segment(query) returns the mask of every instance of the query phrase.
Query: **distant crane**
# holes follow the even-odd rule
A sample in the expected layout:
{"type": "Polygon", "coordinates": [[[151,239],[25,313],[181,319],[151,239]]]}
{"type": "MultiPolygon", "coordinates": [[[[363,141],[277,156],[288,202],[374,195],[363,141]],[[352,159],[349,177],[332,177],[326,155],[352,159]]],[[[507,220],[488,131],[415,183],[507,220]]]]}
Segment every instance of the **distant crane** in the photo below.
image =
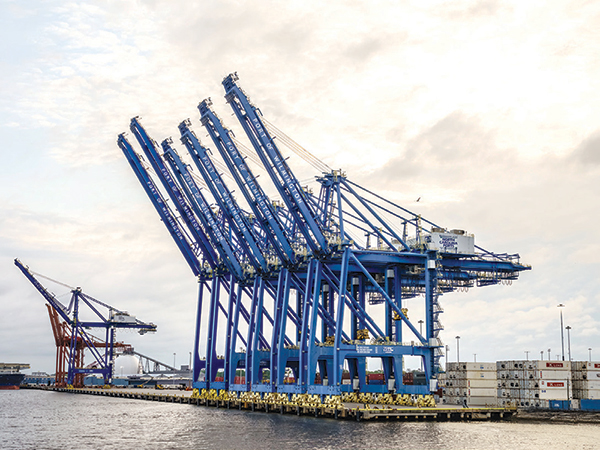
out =
{"type": "Polygon", "coordinates": [[[120,328],[137,329],[139,333],[156,332],[156,324],[143,322],[125,312],[104,303],[82,292],[81,287],[73,288],[62,283],[58,283],[71,289],[71,299],[68,307],[61,303],[56,296],[45,288],[34,275],[45,278],[43,275],[32,272],[17,259],[13,262],[46,300],[52,328],[57,348],[56,363],[56,386],[66,386],[71,385],[77,388],[83,386],[83,377],[87,374],[100,374],[104,379],[105,384],[111,383],[114,371],[114,361],[117,349],[126,350],[131,350],[130,346],[116,341],[116,330],[120,328]],[[87,331],[91,329],[100,329],[105,331],[105,340],[99,339],[87,331]],[[84,353],[86,349],[95,359],[90,365],[84,367],[84,353]],[[82,317],[82,309],[86,306],[95,318],[91,320],[82,317]],[[107,309],[103,314],[100,309],[107,309]]]}

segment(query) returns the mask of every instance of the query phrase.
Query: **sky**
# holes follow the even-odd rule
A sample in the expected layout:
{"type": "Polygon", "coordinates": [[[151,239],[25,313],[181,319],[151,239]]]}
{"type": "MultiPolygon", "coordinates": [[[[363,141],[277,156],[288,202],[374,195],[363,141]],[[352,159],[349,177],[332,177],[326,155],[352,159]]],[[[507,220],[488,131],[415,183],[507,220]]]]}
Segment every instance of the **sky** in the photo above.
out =
{"type": "MultiPolygon", "coordinates": [[[[119,332],[118,338],[134,345],[136,350],[168,363],[187,364],[193,344],[197,283],[116,144],[117,134],[128,131],[130,118],[139,115],[147,131],[157,142],[177,134],[177,124],[190,117],[205,145],[212,146],[200,131],[198,103],[209,96],[227,126],[244,135],[224,100],[221,80],[236,71],[242,86],[267,119],[331,167],[344,169],[348,178],[448,228],[460,228],[474,234],[476,244],[499,253],[518,253],[531,268],[510,286],[495,286],[442,295],[442,340],[450,346],[449,361],[456,359],[456,336],[460,336],[460,360],[496,361],[561,354],[559,303],[563,303],[564,325],[569,325],[572,359],[600,359],[600,247],[594,223],[600,223],[600,115],[596,106],[600,100],[600,3],[589,1],[311,1],[57,1],[0,0],[0,292],[0,361],[30,363],[33,370],[54,371],[55,347],[43,299],[12,263],[16,257],[36,271],[159,326],[154,335],[119,332]]],[[[289,164],[302,181],[315,177],[311,168],[292,158],[289,164]]],[[[68,289],[58,286],[52,292],[68,303],[68,289]]]]}

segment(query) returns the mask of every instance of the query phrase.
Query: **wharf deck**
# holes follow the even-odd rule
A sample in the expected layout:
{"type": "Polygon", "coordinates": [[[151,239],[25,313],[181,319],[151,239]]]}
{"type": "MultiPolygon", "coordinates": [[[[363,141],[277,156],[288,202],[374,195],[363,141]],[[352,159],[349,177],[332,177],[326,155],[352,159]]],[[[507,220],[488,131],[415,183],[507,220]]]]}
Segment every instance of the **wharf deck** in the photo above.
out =
{"type": "Polygon", "coordinates": [[[192,391],[114,388],[47,388],[50,390],[78,394],[94,395],[194,405],[230,409],[257,411],[269,413],[304,415],[327,418],[357,420],[440,421],[462,421],[505,420],[510,418],[517,412],[516,408],[495,408],[491,407],[473,408],[454,407],[445,405],[424,408],[392,405],[376,405],[356,403],[342,403],[338,408],[325,405],[311,406],[305,406],[259,401],[229,400],[212,400],[193,397],[192,391]]]}

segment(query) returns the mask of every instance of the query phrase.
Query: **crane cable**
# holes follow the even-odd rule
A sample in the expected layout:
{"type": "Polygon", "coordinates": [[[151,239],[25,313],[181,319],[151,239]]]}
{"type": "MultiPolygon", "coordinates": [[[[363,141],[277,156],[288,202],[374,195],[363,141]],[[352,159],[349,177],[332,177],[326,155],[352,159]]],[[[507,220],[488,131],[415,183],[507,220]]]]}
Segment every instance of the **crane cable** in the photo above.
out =
{"type": "Polygon", "coordinates": [[[328,165],[307,150],[267,120],[263,118],[263,120],[268,130],[271,134],[275,135],[291,150],[311,165],[316,169],[322,172],[331,172],[332,170],[328,165]]]}

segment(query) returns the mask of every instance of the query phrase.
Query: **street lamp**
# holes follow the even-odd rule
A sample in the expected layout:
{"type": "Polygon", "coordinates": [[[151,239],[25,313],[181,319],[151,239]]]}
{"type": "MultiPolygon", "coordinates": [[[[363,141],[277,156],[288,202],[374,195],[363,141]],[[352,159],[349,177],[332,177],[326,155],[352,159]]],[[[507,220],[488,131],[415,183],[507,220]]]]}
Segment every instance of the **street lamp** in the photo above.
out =
{"type": "Polygon", "coordinates": [[[566,326],[568,338],[568,351],[569,361],[571,361],[571,356],[570,339],[570,332],[571,328],[570,326],[566,326]]]}
{"type": "Polygon", "coordinates": [[[524,351],[524,352],[526,355],[526,359],[528,362],[528,357],[529,351],[524,351]]]}
{"type": "Polygon", "coordinates": [[[457,363],[461,362],[460,361],[459,352],[459,344],[460,336],[456,336],[457,344],[457,363]]]}
{"type": "Polygon", "coordinates": [[[565,305],[561,303],[562,304],[557,305],[560,311],[560,319],[561,335],[562,355],[562,359],[564,362],[564,339],[563,324],[563,320],[562,307],[563,309],[565,305]]]}
{"type": "Polygon", "coordinates": [[[592,360],[592,348],[588,348],[589,354],[589,362],[593,361],[592,360]]]}
{"type": "Polygon", "coordinates": [[[474,355],[474,362],[476,362],[476,353],[472,354],[474,355]]]}
{"type": "Polygon", "coordinates": [[[548,361],[552,360],[551,359],[551,350],[549,347],[548,352],[548,361]]]}
{"type": "Polygon", "coordinates": [[[543,362],[543,358],[544,352],[543,349],[541,352],[540,350],[541,359],[543,362]]]}
{"type": "Polygon", "coordinates": [[[173,353],[174,359],[173,367],[175,368],[176,366],[176,354],[175,352],[173,353]]]}
{"type": "Polygon", "coordinates": [[[449,356],[448,357],[450,350],[449,345],[447,345],[445,346],[446,350],[446,359],[445,357],[446,363],[446,372],[448,372],[448,368],[449,356]]]}

